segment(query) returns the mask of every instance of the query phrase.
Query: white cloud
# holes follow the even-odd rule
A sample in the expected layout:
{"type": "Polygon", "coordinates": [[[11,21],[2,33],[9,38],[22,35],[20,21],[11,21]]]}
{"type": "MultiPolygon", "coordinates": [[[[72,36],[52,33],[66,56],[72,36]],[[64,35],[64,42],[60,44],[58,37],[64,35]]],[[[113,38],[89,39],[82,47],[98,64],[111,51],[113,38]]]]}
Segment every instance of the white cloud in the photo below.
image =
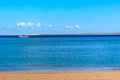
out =
{"type": "Polygon", "coordinates": [[[75,25],[73,26],[69,25],[64,26],[69,29],[78,28],[76,29],[80,28],[80,25],[75,25]]]}
{"type": "Polygon", "coordinates": [[[75,28],[80,28],[80,25],[75,25],[75,28]]]}
{"type": "Polygon", "coordinates": [[[40,22],[36,23],[32,22],[21,22],[17,23],[17,26],[20,27],[40,27],[41,25],[41,23],[40,22]]]}
{"type": "Polygon", "coordinates": [[[17,26],[21,27],[25,27],[27,24],[24,22],[19,22],[18,24],[17,22],[17,26]]]}
{"type": "MultiPolygon", "coordinates": [[[[16,27],[22,27],[34,29],[41,26],[41,23],[40,22],[34,23],[36,22],[21,22],[17,23],[16,27]]],[[[78,24],[74,25],[66,25],[65,28],[70,29],[79,29],[80,27],[80,25],[78,24]]],[[[54,26],[51,24],[46,25],[48,26],[43,25],[43,27],[53,28],[52,27],[54,26]]],[[[10,28],[9,26],[8,28],[10,28]]]]}
{"type": "Polygon", "coordinates": [[[71,29],[74,27],[70,25],[66,25],[66,28],[71,29]]]}
{"type": "Polygon", "coordinates": [[[26,26],[29,27],[33,27],[35,23],[32,22],[28,22],[26,26]]]}
{"type": "Polygon", "coordinates": [[[41,23],[39,22],[35,24],[37,25],[35,26],[40,27],[41,25],[41,23]]]}
{"type": "Polygon", "coordinates": [[[49,28],[53,27],[53,25],[49,24],[48,26],[49,28]]]}

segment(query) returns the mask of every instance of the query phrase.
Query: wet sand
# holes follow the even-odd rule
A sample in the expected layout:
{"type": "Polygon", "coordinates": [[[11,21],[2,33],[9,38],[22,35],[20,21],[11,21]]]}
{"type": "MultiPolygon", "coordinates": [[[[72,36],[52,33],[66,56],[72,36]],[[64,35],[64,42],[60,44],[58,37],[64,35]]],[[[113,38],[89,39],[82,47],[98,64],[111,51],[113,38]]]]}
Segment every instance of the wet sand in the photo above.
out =
{"type": "Polygon", "coordinates": [[[120,71],[74,71],[72,72],[0,72],[0,80],[120,80],[120,71]]]}

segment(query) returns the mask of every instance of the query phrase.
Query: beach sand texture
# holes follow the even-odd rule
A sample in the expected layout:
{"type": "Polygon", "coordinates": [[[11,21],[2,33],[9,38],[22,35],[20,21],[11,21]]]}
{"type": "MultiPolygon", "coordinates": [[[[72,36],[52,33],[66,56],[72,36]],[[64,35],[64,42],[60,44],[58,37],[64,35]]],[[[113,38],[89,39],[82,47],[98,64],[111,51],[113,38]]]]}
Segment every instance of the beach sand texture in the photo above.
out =
{"type": "Polygon", "coordinates": [[[120,71],[79,71],[75,72],[1,72],[0,75],[0,80],[120,80],[120,71]]]}

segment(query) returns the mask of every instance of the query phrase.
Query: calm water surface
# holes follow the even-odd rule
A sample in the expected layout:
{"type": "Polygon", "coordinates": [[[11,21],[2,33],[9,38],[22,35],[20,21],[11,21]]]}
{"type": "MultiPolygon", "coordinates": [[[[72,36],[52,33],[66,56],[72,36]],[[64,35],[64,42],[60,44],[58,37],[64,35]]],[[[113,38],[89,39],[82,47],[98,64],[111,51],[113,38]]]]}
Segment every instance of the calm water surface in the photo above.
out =
{"type": "Polygon", "coordinates": [[[26,38],[0,38],[0,71],[50,71],[69,70],[116,70],[120,69],[120,36],[103,36],[99,37],[99,36],[82,37],[78,36],[80,37],[46,37],[26,38]]]}

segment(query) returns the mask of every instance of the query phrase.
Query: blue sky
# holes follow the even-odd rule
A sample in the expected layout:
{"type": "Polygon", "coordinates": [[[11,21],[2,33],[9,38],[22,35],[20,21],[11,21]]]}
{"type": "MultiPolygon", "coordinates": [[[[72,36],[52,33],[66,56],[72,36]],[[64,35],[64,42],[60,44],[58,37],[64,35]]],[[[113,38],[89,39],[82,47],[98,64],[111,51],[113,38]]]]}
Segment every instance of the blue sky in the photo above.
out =
{"type": "Polygon", "coordinates": [[[87,33],[106,32],[120,32],[120,1],[118,0],[0,0],[0,34],[72,34],[87,33]]]}

